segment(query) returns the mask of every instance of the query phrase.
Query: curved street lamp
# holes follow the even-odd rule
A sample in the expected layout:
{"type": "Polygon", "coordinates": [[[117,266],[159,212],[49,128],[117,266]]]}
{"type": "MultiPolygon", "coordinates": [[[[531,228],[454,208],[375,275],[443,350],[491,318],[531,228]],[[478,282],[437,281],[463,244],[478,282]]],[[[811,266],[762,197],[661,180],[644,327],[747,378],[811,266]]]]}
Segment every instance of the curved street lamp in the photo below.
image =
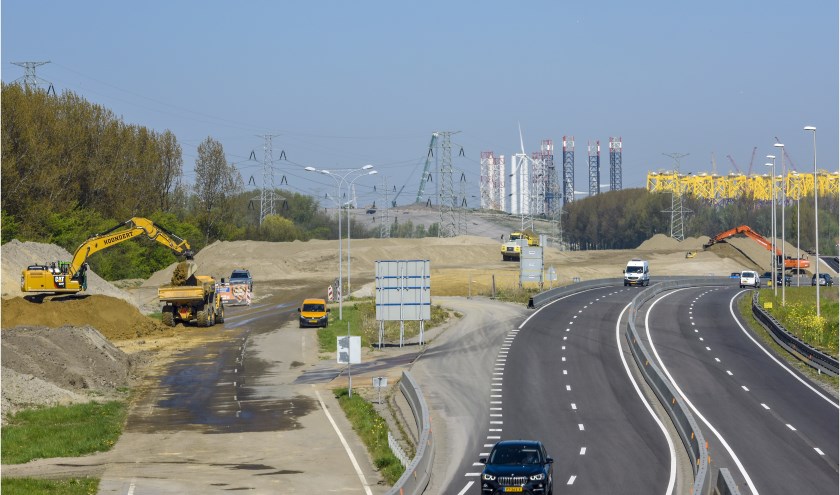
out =
{"type": "Polygon", "coordinates": [[[819,250],[818,208],[818,187],[817,172],[816,149],[816,127],[812,126],[804,126],[804,131],[813,131],[813,150],[814,172],[814,204],[815,226],[815,257],[816,307],[816,314],[819,319],[820,316],[820,282],[819,267],[820,263],[819,250]]]}

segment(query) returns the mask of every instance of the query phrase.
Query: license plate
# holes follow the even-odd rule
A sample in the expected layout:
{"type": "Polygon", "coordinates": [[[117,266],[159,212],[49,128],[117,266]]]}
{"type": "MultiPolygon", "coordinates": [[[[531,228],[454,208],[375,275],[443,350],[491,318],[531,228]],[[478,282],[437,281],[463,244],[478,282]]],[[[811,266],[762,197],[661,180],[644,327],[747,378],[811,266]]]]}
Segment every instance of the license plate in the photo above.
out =
{"type": "Polygon", "coordinates": [[[505,490],[503,490],[507,493],[514,492],[523,492],[523,488],[521,487],[505,487],[505,490]]]}
{"type": "Polygon", "coordinates": [[[318,319],[310,319],[310,323],[317,323],[318,321],[318,319]]]}

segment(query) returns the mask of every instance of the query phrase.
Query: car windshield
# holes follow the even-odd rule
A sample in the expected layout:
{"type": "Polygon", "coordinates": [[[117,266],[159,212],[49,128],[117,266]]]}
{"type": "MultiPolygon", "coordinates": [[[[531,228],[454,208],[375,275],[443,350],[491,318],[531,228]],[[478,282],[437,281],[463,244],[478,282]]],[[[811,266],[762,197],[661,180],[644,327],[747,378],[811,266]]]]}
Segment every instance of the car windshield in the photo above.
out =
{"type": "Polygon", "coordinates": [[[642,273],[643,271],[643,267],[639,266],[628,266],[626,270],[627,273],[642,273]]]}
{"type": "Polygon", "coordinates": [[[231,280],[238,279],[245,279],[249,278],[248,274],[244,272],[235,272],[231,274],[230,278],[231,280]]]}
{"type": "Polygon", "coordinates": [[[747,278],[751,278],[754,276],[752,272],[748,272],[744,271],[746,272],[742,272],[741,277],[747,278]]]}
{"type": "Polygon", "coordinates": [[[499,446],[492,452],[488,463],[496,465],[516,465],[539,464],[541,463],[539,450],[535,447],[519,445],[511,445],[509,446],[499,446]]]}
{"type": "Polygon", "coordinates": [[[302,311],[307,312],[323,312],[324,310],[324,305],[320,304],[304,304],[303,307],[302,311]]]}

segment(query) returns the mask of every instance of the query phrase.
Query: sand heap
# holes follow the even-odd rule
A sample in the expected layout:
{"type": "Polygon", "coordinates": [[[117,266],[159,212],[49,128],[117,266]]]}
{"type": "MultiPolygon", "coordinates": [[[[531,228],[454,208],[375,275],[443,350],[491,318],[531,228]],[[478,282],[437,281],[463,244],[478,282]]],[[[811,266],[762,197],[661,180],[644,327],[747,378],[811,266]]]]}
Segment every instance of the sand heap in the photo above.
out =
{"type": "Polygon", "coordinates": [[[639,250],[652,251],[656,250],[663,251],[676,251],[680,250],[689,251],[695,251],[702,250],[705,243],[709,241],[709,236],[691,237],[686,238],[681,242],[672,237],[667,236],[663,234],[656,234],[651,238],[643,242],[638,247],[639,250]]]}

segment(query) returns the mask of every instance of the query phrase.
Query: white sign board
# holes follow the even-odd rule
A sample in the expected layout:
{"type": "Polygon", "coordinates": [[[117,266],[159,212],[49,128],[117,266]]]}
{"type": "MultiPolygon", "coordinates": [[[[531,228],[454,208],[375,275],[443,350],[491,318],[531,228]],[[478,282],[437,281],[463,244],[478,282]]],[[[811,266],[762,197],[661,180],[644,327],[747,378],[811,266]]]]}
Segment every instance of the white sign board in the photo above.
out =
{"type": "Polygon", "coordinates": [[[343,336],[341,337],[337,337],[337,363],[342,364],[357,364],[361,363],[361,336],[343,336]]]}
{"type": "Polygon", "coordinates": [[[431,319],[430,274],[430,260],[390,260],[388,261],[376,261],[376,277],[375,304],[377,321],[406,321],[427,320],[431,319]]]}
{"type": "Polygon", "coordinates": [[[372,384],[374,388],[382,388],[387,387],[388,383],[387,381],[387,377],[374,377],[372,380],[372,384]]]}
{"type": "Polygon", "coordinates": [[[543,252],[542,247],[533,247],[522,247],[520,258],[520,283],[529,282],[543,283],[543,252]]]}

